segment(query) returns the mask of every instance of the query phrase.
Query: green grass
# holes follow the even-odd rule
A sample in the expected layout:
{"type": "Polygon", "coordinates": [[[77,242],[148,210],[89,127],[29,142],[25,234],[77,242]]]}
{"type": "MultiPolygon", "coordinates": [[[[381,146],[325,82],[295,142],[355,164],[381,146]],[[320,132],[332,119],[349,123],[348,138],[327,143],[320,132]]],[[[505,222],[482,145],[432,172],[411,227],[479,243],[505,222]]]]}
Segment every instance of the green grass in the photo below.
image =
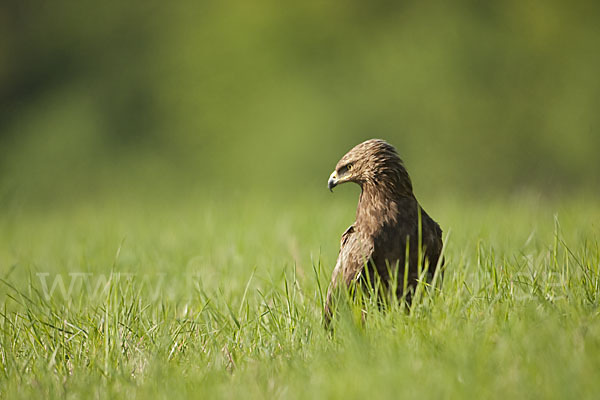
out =
{"type": "Polygon", "coordinates": [[[441,223],[447,242],[447,268],[441,290],[425,288],[423,299],[408,312],[381,312],[367,300],[364,322],[356,304],[341,308],[331,336],[321,326],[322,300],[337,253],[340,235],[353,220],[355,193],[341,191],[337,196],[320,195],[270,199],[234,197],[224,202],[208,201],[196,196],[185,200],[111,199],[50,211],[10,206],[0,216],[1,313],[0,318],[0,398],[62,397],[178,398],[183,397],[264,398],[374,398],[595,398],[600,391],[600,254],[598,241],[600,206],[591,200],[573,199],[565,203],[528,197],[465,203],[452,199],[424,202],[425,209],[441,223]]]}

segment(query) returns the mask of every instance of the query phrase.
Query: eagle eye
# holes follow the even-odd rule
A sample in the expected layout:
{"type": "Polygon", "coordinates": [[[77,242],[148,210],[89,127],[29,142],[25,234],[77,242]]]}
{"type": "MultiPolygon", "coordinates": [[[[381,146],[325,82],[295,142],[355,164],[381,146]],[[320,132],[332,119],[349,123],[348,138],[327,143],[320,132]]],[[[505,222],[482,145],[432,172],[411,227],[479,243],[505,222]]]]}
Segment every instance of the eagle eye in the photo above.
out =
{"type": "Polygon", "coordinates": [[[339,169],[339,174],[342,175],[343,175],[352,170],[352,164],[350,163],[345,165],[339,169]]]}

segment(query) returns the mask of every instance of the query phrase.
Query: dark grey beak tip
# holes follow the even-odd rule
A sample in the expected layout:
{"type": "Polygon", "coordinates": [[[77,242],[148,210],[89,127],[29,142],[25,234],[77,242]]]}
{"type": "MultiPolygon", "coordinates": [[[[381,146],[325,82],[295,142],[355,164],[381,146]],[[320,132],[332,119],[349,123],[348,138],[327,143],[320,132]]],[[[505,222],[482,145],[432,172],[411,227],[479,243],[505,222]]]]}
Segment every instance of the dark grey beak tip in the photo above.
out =
{"type": "Polygon", "coordinates": [[[328,182],[328,189],[332,192],[334,187],[336,186],[336,181],[333,179],[329,179],[328,182]]]}

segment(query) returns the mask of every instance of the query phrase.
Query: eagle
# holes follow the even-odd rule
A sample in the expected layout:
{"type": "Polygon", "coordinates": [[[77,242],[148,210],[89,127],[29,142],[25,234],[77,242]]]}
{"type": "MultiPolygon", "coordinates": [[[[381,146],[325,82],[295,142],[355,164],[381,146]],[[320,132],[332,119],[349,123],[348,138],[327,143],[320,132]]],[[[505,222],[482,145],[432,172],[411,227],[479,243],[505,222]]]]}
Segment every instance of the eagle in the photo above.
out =
{"type": "Polygon", "coordinates": [[[413,192],[411,180],[402,160],[393,146],[381,139],[371,139],[357,145],[345,154],[338,162],[328,181],[328,187],[331,192],[335,186],[352,181],[362,187],[356,213],[356,221],[342,234],[340,250],[328,289],[324,311],[324,325],[329,326],[333,313],[334,292],[341,285],[348,287],[354,282],[364,285],[379,282],[384,289],[396,288],[396,297],[408,299],[419,278],[419,258],[423,269],[427,265],[430,276],[435,272],[442,250],[442,229],[420,206],[413,192]],[[405,272],[407,277],[405,286],[405,272]],[[407,293],[403,293],[406,286],[407,293]]]}

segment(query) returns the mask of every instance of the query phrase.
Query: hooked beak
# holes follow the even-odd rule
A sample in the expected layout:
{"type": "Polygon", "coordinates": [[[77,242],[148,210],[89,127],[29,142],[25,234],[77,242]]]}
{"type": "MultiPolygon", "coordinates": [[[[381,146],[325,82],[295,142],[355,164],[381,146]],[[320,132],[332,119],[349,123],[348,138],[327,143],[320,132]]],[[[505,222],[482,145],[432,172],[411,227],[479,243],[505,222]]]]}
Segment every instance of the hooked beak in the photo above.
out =
{"type": "Polygon", "coordinates": [[[335,170],[330,176],[328,182],[328,188],[331,192],[334,190],[332,190],[338,183],[338,178],[337,173],[335,170]]]}

